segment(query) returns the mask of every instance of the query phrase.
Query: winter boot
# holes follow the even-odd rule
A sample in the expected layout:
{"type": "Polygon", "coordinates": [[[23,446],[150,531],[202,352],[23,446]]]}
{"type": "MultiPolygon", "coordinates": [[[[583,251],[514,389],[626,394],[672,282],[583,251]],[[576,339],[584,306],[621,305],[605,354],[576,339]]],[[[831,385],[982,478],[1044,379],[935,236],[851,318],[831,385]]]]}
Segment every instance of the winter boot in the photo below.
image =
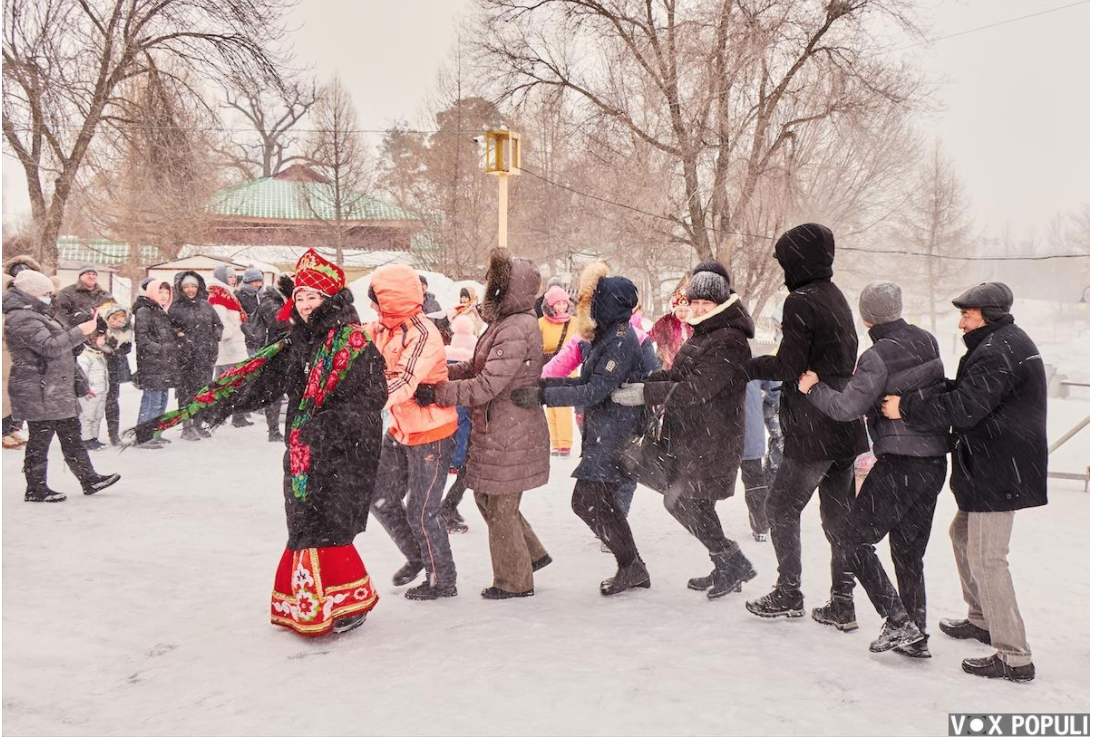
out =
{"type": "Polygon", "coordinates": [[[609,596],[634,588],[649,588],[651,584],[649,574],[642,560],[637,559],[626,566],[620,567],[614,576],[602,582],[600,588],[602,595],[609,596]]]}
{"type": "Polygon", "coordinates": [[[82,441],[83,444],[86,450],[90,451],[99,450],[106,446],[97,439],[88,439],[82,441]]]}
{"type": "Polygon", "coordinates": [[[393,575],[393,585],[400,586],[410,583],[424,568],[422,563],[416,562],[407,562],[393,575]]]}
{"type": "Polygon", "coordinates": [[[710,599],[717,599],[733,592],[741,591],[742,584],[754,578],[757,574],[752,565],[739,549],[731,553],[725,552],[711,555],[715,565],[713,585],[706,595],[710,599]]]}
{"type": "Polygon", "coordinates": [[[957,639],[975,639],[987,645],[991,645],[991,637],[989,631],[978,627],[972,623],[967,619],[942,619],[939,623],[939,628],[944,634],[957,639]]]}
{"type": "Polygon", "coordinates": [[[922,632],[906,617],[902,616],[895,620],[888,619],[884,624],[879,637],[872,641],[869,648],[872,653],[879,653],[914,644],[924,639],[922,632]]]}
{"type": "Polygon", "coordinates": [[[485,589],[481,592],[481,596],[486,599],[493,600],[498,600],[516,598],[530,597],[534,595],[534,589],[530,589],[526,591],[518,592],[511,592],[492,586],[485,589]]]}
{"type": "Polygon", "coordinates": [[[268,431],[268,441],[273,443],[284,442],[284,437],[282,433],[277,430],[268,431]]]}
{"type": "Polygon", "coordinates": [[[333,623],[332,632],[337,634],[350,631],[363,625],[369,613],[363,612],[348,616],[344,616],[336,619],[333,623]]]}
{"type": "Polygon", "coordinates": [[[812,609],[811,615],[814,620],[825,625],[831,625],[844,632],[852,631],[858,628],[854,604],[851,597],[834,595],[827,604],[819,608],[812,609]]]}
{"type": "Polygon", "coordinates": [[[895,647],[894,651],[914,659],[928,659],[932,657],[928,647],[928,635],[922,632],[922,639],[910,645],[895,647]]]}
{"type": "Polygon", "coordinates": [[[1010,666],[995,654],[988,657],[980,658],[970,658],[962,660],[962,669],[969,674],[989,678],[1003,678],[1015,682],[1028,682],[1035,679],[1035,668],[1033,663],[1017,667],[1010,666]]]}
{"type": "MultiPolygon", "coordinates": [[[[704,576],[692,578],[687,581],[687,588],[692,590],[701,591],[706,591],[710,589],[714,583],[715,577],[715,570],[704,576]]],[[[741,591],[741,587],[739,587],[739,591],[741,591]]]]}
{"type": "Polygon", "coordinates": [[[60,502],[67,499],[65,495],[61,493],[52,490],[47,487],[42,488],[28,489],[25,495],[25,501],[30,502],[60,502]]]}
{"type": "Polygon", "coordinates": [[[746,608],[755,615],[766,618],[784,617],[795,618],[803,617],[805,613],[803,605],[803,597],[801,591],[797,589],[788,589],[777,586],[772,592],[754,601],[746,601],[746,608]]]}
{"type": "Polygon", "coordinates": [[[96,475],[83,483],[83,491],[85,495],[93,495],[111,486],[120,480],[120,474],[111,474],[109,475],[96,475]]]}
{"type": "Polygon", "coordinates": [[[458,594],[455,586],[443,586],[436,584],[433,579],[432,575],[428,575],[427,579],[421,584],[406,591],[404,597],[410,600],[423,601],[454,597],[458,594]]]}
{"type": "Polygon", "coordinates": [[[195,425],[193,421],[189,420],[183,423],[183,430],[181,436],[181,440],[194,441],[202,440],[198,432],[196,423],[195,425]]]}
{"type": "Polygon", "coordinates": [[[199,423],[194,426],[199,435],[203,438],[212,438],[212,433],[210,425],[199,423]]]}
{"type": "Polygon", "coordinates": [[[545,555],[539,559],[532,562],[532,571],[535,572],[546,567],[552,563],[552,557],[549,555],[545,555]]]}
{"type": "Polygon", "coordinates": [[[442,507],[440,514],[443,521],[449,534],[461,534],[466,533],[470,530],[463,518],[455,508],[442,507]]]}

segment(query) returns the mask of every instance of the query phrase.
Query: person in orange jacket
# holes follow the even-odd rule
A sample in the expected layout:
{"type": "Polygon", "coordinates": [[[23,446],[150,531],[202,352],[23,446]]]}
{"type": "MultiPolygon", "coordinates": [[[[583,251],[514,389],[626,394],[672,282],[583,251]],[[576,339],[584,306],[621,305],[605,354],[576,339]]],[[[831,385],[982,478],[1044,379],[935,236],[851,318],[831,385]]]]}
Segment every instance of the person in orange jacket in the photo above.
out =
{"type": "MultiPolygon", "coordinates": [[[[561,351],[566,343],[575,333],[578,323],[571,317],[571,303],[567,293],[561,286],[553,286],[545,293],[544,306],[547,312],[538,320],[542,336],[545,364],[561,351]]],[[[553,456],[570,456],[573,440],[572,407],[546,407],[546,411],[549,427],[553,456]]]]}
{"type": "Polygon", "coordinates": [[[395,585],[409,584],[425,567],[427,580],[405,592],[406,599],[429,600],[456,596],[456,569],[444,521],[440,513],[447,472],[454,452],[458,418],[456,410],[435,405],[419,406],[414,397],[418,384],[434,384],[448,380],[443,338],[435,325],[423,312],[424,290],[416,272],[404,264],[379,267],[372,276],[369,295],[380,318],[369,328],[374,342],[386,362],[388,398],[385,408],[391,414],[391,425],[383,441],[371,509],[408,561],[392,578],[395,585]]]}

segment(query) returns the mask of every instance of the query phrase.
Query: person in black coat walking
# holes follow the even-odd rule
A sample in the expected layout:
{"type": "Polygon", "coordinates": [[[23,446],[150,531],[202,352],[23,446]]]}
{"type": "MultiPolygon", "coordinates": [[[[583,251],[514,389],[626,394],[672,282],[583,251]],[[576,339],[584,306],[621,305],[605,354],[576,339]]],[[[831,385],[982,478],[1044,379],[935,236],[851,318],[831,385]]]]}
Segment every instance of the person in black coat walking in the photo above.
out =
{"type": "MultiPolygon", "coordinates": [[[[165,308],[170,306],[172,294],[171,283],[149,277],[141,283],[142,293],[134,302],[133,311],[137,369],[136,382],[142,390],[142,395],[137,422],[141,423],[163,414],[167,409],[169,390],[177,386],[179,371],[178,346],[175,330],[165,308]]],[[[162,442],[152,442],[149,447],[158,448],[163,446],[162,442]]]]}
{"type": "Polygon", "coordinates": [[[688,320],[694,334],[681,346],[670,369],[655,372],[643,384],[627,385],[613,395],[622,404],[664,405],[662,430],[672,468],[671,487],[664,494],[664,503],[669,513],[706,547],[715,568],[710,575],[689,580],[690,589],[708,590],[708,598],[715,599],[741,589],[741,584],[757,575],[737,544],[725,535],[714,504],[733,495],[743,451],[745,432],[744,412],[746,381],[742,368],[751,355],[748,341],[754,334],[754,325],[742,302],[732,290],[729,271],[716,261],[704,261],[698,265],[686,289],[692,315],[688,320]]]}
{"type": "Polygon", "coordinates": [[[874,653],[897,649],[912,657],[929,658],[926,632],[926,604],[923,558],[928,544],[936,502],[946,474],[946,434],[942,431],[915,427],[903,421],[892,421],[882,415],[881,401],[884,394],[939,393],[944,388],[944,372],[936,339],[923,329],[909,325],[902,318],[901,287],[889,282],[872,282],[861,291],[859,311],[874,343],[860,358],[854,374],[842,392],[829,387],[812,370],[803,375],[798,385],[811,404],[835,421],[854,421],[866,415],[876,461],[855,501],[850,517],[839,535],[838,546],[879,613],[886,621],[881,634],[869,647],[874,653]],[[899,588],[895,590],[876,554],[875,545],[888,535],[899,588]]]}
{"type": "Polygon", "coordinates": [[[746,366],[750,378],[783,381],[779,422],[784,436],[784,455],[769,492],[768,508],[771,536],[778,562],[778,583],[771,593],[745,605],[753,614],[765,617],[800,617],[804,615],[801,576],[800,514],[817,487],[820,495],[823,529],[831,545],[831,602],[812,611],[813,619],[846,631],[857,628],[852,593],[854,579],[836,543],[838,529],[853,507],[854,458],[868,449],[863,420],[840,422],[831,420],[814,407],[797,388],[799,377],[811,368],[832,388],[842,391],[852,374],[856,359],[858,339],[851,310],[839,288],[832,281],[835,246],[832,231],[819,224],[802,224],[783,234],[775,244],[775,256],[783,269],[789,296],[785,299],[782,316],[782,339],[775,355],[753,358],[746,366]]]}
{"type": "Polygon", "coordinates": [[[956,638],[977,638],[998,650],[993,656],[963,660],[962,667],[968,673],[1017,681],[1033,680],[1035,671],[1007,560],[1015,511],[1047,504],[1048,449],[1046,428],[1047,408],[1047,382],[1043,361],[1037,347],[1009,313],[1014,298],[1008,285],[988,282],[972,289],[952,301],[961,311],[960,325],[968,351],[959,362],[956,379],[940,395],[921,392],[887,396],[883,413],[892,420],[902,420],[914,426],[952,432],[952,472],[950,482],[959,510],[949,530],[969,616],[965,619],[940,621],[940,631],[956,638]]]}
{"type": "Polygon", "coordinates": [[[47,484],[48,453],[54,434],[58,437],[66,463],[81,483],[85,495],[93,494],[117,482],[120,475],[101,475],[96,473],[81,439],[77,411],[77,397],[88,394],[87,380],[77,366],[73,351],[80,346],[96,331],[97,321],[95,316],[69,329],[53,315],[49,301],[53,288],[52,280],[40,272],[28,269],[18,273],[9,289],[3,295],[4,336],[12,359],[12,366],[5,395],[9,396],[14,416],[28,422],[29,432],[23,467],[27,485],[25,500],[31,502],[58,502],[66,499],[65,495],[50,489],[47,484]]]}
{"type": "Polygon", "coordinates": [[[544,379],[541,386],[516,390],[510,395],[516,404],[528,408],[540,406],[581,408],[585,411],[582,426],[582,458],[573,475],[576,481],[571,507],[613,554],[618,564],[617,574],[601,583],[601,593],[607,596],[635,588],[649,588],[650,577],[640,556],[625,514],[620,507],[617,494],[628,478],[616,462],[628,439],[640,431],[644,420],[643,410],[616,404],[610,394],[625,382],[641,380],[645,375],[640,344],[630,323],[632,311],[638,302],[638,291],[628,278],[610,276],[607,264],[594,262],[583,271],[578,302],[577,333],[591,344],[583,362],[580,376],[544,379]]]}
{"type": "MultiPolygon", "coordinates": [[[[279,313],[286,302],[291,297],[294,286],[292,277],[286,274],[280,274],[274,286],[264,288],[259,295],[259,303],[254,315],[249,314],[249,320],[243,327],[250,333],[248,341],[256,343],[256,350],[274,343],[286,335],[290,329],[290,322],[279,320],[279,313]]],[[[279,429],[279,422],[283,401],[279,399],[264,409],[268,432],[268,442],[281,442],[283,437],[279,429]]]]}
{"type": "Polygon", "coordinates": [[[288,538],[276,572],[270,606],[270,622],[310,637],[347,631],[361,625],[367,612],[375,607],[378,595],[353,543],[355,536],[365,530],[381,446],[382,426],[381,411],[387,399],[384,360],[360,324],[342,271],[311,250],[298,261],[293,305],[285,306],[282,319],[292,319],[291,335],[228,371],[193,398],[199,410],[178,410],[136,427],[131,434],[136,443],[149,440],[193,414],[200,414],[216,426],[240,411],[255,411],[288,393],[292,413],[286,423],[286,450],[283,459],[283,492],[288,538]]]}
{"type": "MultiPolygon", "coordinates": [[[[176,381],[176,397],[181,407],[190,404],[198,390],[207,385],[213,377],[223,325],[209,302],[204,280],[199,274],[193,271],[182,271],[175,276],[174,300],[168,312],[176,335],[179,372],[176,381]]],[[[189,419],[184,423],[183,440],[194,440],[211,435],[198,419],[189,419]]]]}

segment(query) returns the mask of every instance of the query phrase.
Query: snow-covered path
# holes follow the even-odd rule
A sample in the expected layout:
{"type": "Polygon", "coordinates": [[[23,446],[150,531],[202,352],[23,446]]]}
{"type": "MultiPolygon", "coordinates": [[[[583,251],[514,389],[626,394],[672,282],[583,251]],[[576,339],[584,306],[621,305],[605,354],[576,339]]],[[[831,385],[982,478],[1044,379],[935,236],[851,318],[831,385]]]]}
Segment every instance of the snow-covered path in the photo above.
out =
{"type": "MultiPolygon", "coordinates": [[[[720,506],[725,522],[760,572],[743,593],[712,602],[684,587],[686,579],[711,569],[703,549],[665,513],[655,495],[639,490],[631,522],[654,587],[606,599],[596,589],[614,566],[570,509],[571,462],[555,460],[551,484],[526,496],[525,512],[556,561],[538,574],[536,598],[495,603],[477,595],[491,580],[485,528],[469,496],[461,507],[473,530],[452,539],[460,576],[458,598],[425,604],[407,602],[389,580],[402,559],[383,531],[374,524],[356,542],[380,589],[381,601],[363,628],[337,638],[307,640],[268,624],[268,601],[274,569],[284,546],[280,446],[267,443],[260,415],[254,428],[222,428],[213,439],[196,443],[177,441],[162,451],[94,452],[99,471],[123,473],[122,482],[96,497],[83,497],[54,446],[50,483],[70,498],[55,505],[23,503],[22,451],[3,451],[3,733],[7,735],[361,735],[946,734],[947,712],[1089,711],[1089,498],[1080,483],[1052,480],[1051,506],[1019,514],[1013,539],[1011,564],[1039,675],[1034,684],[1022,685],[966,677],[958,664],[989,649],[975,642],[957,642],[933,631],[931,661],[915,662],[895,654],[873,655],[866,650],[880,623],[863,592],[856,592],[860,630],[846,635],[809,620],[766,622],[747,613],[742,602],[766,591],[776,570],[771,545],[751,541],[742,493],[720,506]]],[[[956,507],[947,488],[941,497],[927,559],[930,623],[964,613],[946,529],[956,507]]],[[[803,516],[805,579],[808,608],[826,600],[828,556],[814,500],[803,516]]],[[[1088,412],[1087,401],[1052,402],[1052,439],[1088,412]]],[[[1052,468],[1084,468],[1088,446],[1087,433],[1052,458],[1052,468]]],[[[134,420],[138,391],[123,390],[123,421],[134,420]]]]}

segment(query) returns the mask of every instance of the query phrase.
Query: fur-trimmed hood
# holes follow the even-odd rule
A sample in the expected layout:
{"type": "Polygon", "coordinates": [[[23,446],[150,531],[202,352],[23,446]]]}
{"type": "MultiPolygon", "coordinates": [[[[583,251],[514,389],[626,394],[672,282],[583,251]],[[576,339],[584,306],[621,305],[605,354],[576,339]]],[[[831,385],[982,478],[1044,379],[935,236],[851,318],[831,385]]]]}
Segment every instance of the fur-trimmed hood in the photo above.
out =
{"type": "Polygon", "coordinates": [[[599,281],[610,274],[610,269],[607,263],[598,261],[585,266],[580,276],[576,306],[577,332],[581,338],[587,341],[593,341],[597,327],[593,314],[593,305],[594,295],[599,281]]]}
{"type": "Polygon", "coordinates": [[[11,257],[3,262],[3,288],[6,289],[10,286],[12,279],[11,270],[15,265],[22,264],[33,270],[42,273],[43,271],[40,263],[31,256],[26,254],[22,254],[11,257]]]}
{"type": "Polygon", "coordinates": [[[487,275],[487,280],[481,314],[490,324],[512,314],[532,312],[537,299],[541,280],[540,271],[533,262],[525,259],[511,257],[508,252],[502,249],[492,250],[487,275]]]}

